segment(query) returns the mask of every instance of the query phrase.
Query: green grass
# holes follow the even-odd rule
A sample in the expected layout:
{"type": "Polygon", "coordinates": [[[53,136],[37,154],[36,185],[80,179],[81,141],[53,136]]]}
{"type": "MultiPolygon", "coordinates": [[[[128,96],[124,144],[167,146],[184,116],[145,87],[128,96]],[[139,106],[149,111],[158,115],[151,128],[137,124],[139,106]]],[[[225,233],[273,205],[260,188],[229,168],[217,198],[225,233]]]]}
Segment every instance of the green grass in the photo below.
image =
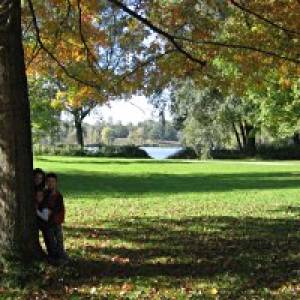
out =
{"type": "Polygon", "coordinates": [[[300,195],[300,162],[253,163],[243,162],[194,162],[102,159],[92,158],[40,157],[35,160],[35,166],[59,173],[61,191],[66,195],[67,219],[64,229],[67,249],[73,261],[69,266],[57,269],[47,266],[41,274],[39,290],[29,292],[59,299],[100,299],[289,299],[300,299],[300,237],[299,233],[300,195]]]}

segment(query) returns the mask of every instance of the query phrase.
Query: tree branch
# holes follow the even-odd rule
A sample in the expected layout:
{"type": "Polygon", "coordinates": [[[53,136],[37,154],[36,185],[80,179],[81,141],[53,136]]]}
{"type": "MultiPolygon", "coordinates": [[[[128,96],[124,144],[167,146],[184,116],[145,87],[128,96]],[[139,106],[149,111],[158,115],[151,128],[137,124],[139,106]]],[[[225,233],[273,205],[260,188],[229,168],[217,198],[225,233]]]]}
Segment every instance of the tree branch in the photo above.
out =
{"type": "Polygon", "coordinates": [[[137,13],[129,8],[120,1],[118,0],[107,0],[112,3],[131,16],[138,20],[149,28],[153,30],[155,32],[161,35],[166,38],[169,42],[173,44],[173,45],[178,51],[184,55],[190,60],[199,64],[203,67],[206,66],[206,62],[195,57],[190,53],[185,50],[176,40],[173,35],[172,35],[156,26],[147,19],[137,13]]]}
{"type": "Polygon", "coordinates": [[[263,55],[268,56],[274,57],[278,59],[287,61],[292,62],[298,64],[300,64],[300,60],[295,58],[285,56],[272,51],[262,49],[252,46],[242,45],[238,44],[234,44],[223,42],[206,40],[202,40],[196,41],[192,39],[180,36],[175,36],[174,38],[179,40],[183,40],[187,42],[202,45],[208,45],[234,49],[246,50],[263,54],[263,55]]]}
{"type": "MultiPolygon", "coordinates": [[[[192,54],[183,49],[176,41],[181,40],[189,43],[201,45],[208,45],[227,48],[245,50],[251,51],[263,54],[263,55],[268,56],[274,57],[278,59],[300,64],[300,60],[277,53],[273,51],[261,49],[253,46],[242,45],[238,44],[232,44],[224,42],[203,40],[196,41],[189,38],[184,37],[171,34],[161,29],[155,25],[149,20],[141,16],[129,8],[124,4],[118,0],[107,0],[114,4],[127,13],[138,20],[145,25],[151,29],[155,32],[163,36],[169,40],[175,47],[178,51],[187,56],[190,60],[195,61],[195,59],[192,54]]],[[[206,62],[197,60],[196,58],[196,62],[201,64],[202,66],[206,66],[206,62]]],[[[285,28],[280,28],[283,30],[285,28]]],[[[235,1],[234,0],[229,1],[235,1]]]]}
{"type": "Polygon", "coordinates": [[[143,61],[142,63],[138,65],[131,71],[122,75],[121,80],[117,82],[119,83],[125,79],[132,76],[133,75],[140,69],[149,65],[153,62],[154,62],[161,59],[163,57],[169,54],[177,52],[176,51],[175,49],[171,49],[166,51],[165,52],[158,55],[152,57],[147,60],[143,61]]]}
{"type": "Polygon", "coordinates": [[[32,55],[28,62],[26,64],[26,69],[28,69],[31,64],[35,59],[38,55],[41,50],[41,49],[38,44],[37,42],[36,42],[35,46],[32,52],[32,55]]]}
{"type": "Polygon", "coordinates": [[[230,3],[235,7],[249,14],[254,16],[258,19],[288,34],[296,35],[300,35],[300,32],[298,32],[294,30],[288,29],[280,25],[261,15],[257,13],[238,3],[237,1],[233,0],[229,0],[230,3]]]}
{"type": "Polygon", "coordinates": [[[59,60],[44,44],[41,38],[40,31],[35,13],[34,7],[32,1],[33,0],[28,0],[28,4],[32,17],[33,24],[36,34],[36,38],[41,50],[44,50],[49,56],[63,71],[66,75],[68,77],[84,85],[92,87],[100,91],[101,87],[101,86],[93,82],[87,81],[80,78],[79,78],[68,70],[59,60]]]}
{"type": "Polygon", "coordinates": [[[83,121],[90,113],[97,105],[98,104],[94,101],[90,101],[88,109],[87,107],[86,109],[82,108],[80,116],[81,121],[83,121]]]}
{"type": "Polygon", "coordinates": [[[84,46],[86,54],[86,58],[89,66],[91,70],[92,70],[94,74],[99,75],[94,66],[93,63],[96,63],[97,65],[97,59],[89,48],[87,44],[87,42],[83,33],[82,24],[82,13],[81,4],[81,0],[77,0],[77,5],[79,17],[78,15],[78,24],[80,39],[84,46]],[[91,61],[90,62],[90,57],[93,60],[91,61]]]}

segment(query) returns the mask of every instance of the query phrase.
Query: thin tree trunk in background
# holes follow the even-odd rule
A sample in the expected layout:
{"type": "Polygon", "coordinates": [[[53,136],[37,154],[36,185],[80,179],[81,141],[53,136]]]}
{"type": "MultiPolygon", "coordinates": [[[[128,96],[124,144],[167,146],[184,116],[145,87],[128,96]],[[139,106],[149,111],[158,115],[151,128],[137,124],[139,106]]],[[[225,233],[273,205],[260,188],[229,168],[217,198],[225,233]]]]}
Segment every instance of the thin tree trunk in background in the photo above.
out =
{"type": "Polygon", "coordinates": [[[159,115],[159,116],[161,124],[161,139],[163,140],[165,139],[166,131],[166,122],[165,111],[164,109],[160,110],[159,115]]]}
{"type": "Polygon", "coordinates": [[[8,254],[29,258],[33,258],[38,252],[38,236],[35,224],[34,206],[32,198],[32,150],[30,124],[30,116],[26,77],[25,73],[24,56],[21,37],[21,12],[20,1],[11,1],[13,5],[6,18],[10,17],[10,26],[5,26],[7,19],[3,18],[3,13],[0,22],[0,256],[8,254]]]}
{"type": "Polygon", "coordinates": [[[293,139],[294,145],[300,145],[300,134],[297,132],[295,132],[293,136],[293,139]]]}
{"type": "Polygon", "coordinates": [[[237,143],[238,143],[239,149],[240,150],[242,151],[243,147],[241,142],[239,134],[234,122],[232,122],[233,131],[234,131],[237,143]]]}
{"type": "Polygon", "coordinates": [[[82,121],[80,113],[79,112],[75,114],[74,115],[74,123],[76,132],[76,136],[77,142],[80,146],[82,151],[84,150],[84,139],[83,134],[82,121]]]}
{"type": "Polygon", "coordinates": [[[242,148],[244,149],[246,147],[247,141],[246,133],[245,131],[244,124],[241,120],[239,127],[240,127],[240,131],[242,136],[242,148]]]}
{"type": "Polygon", "coordinates": [[[245,149],[246,152],[252,155],[254,155],[256,151],[256,140],[254,131],[254,127],[252,125],[245,123],[246,142],[245,149]]]}

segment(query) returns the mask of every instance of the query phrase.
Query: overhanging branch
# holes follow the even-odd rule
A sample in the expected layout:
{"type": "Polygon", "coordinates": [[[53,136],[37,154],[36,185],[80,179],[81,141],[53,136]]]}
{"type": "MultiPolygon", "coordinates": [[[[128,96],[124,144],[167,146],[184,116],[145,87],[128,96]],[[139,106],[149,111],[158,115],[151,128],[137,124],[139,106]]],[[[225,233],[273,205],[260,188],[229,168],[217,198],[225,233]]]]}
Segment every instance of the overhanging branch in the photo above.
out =
{"type": "Polygon", "coordinates": [[[61,68],[66,75],[68,77],[84,85],[89,86],[98,90],[101,90],[102,87],[96,83],[85,80],[79,78],[74,74],[69,71],[59,60],[44,44],[41,38],[40,31],[37,20],[32,0],[28,0],[28,5],[31,13],[33,24],[35,30],[36,36],[37,41],[41,49],[47,53],[52,60],[61,68]]]}
{"type": "Polygon", "coordinates": [[[94,74],[99,75],[93,64],[96,63],[97,65],[97,59],[92,52],[89,47],[86,40],[83,32],[82,23],[82,17],[81,0],[77,0],[78,18],[78,26],[80,38],[83,45],[85,49],[87,62],[90,68],[93,72],[94,74]]]}
{"type": "MultiPolygon", "coordinates": [[[[195,60],[192,54],[182,48],[177,41],[181,40],[192,44],[205,45],[227,48],[232,49],[236,49],[250,51],[260,53],[264,55],[291,62],[298,64],[300,64],[300,60],[299,59],[283,55],[284,54],[277,53],[271,50],[267,50],[252,46],[228,43],[224,42],[216,41],[200,40],[196,41],[189,38],[184,37],[171,34],[163,30],[144,17],[141,16],[137,13],[118,0],[107,0],[114,4],[125,12],[127,13],[155,32],[163,36],[169,40],[173,44],[177,50],[186,56],[193,61],[195,60]]],[[[278,24],[277,28],[295,34],[296,32],[291,31],[282,27],[278,24]]],[[[196,62],[201,64],[203,66],[207,63],[196,59],[196,62]]],[[[276,24],[267,19],[264,20],[269,22],[276,26],[276,24]]],[[[234,0],[229,0],[235,2],[234,0]]]]}
{"type": "Polygon", "coordinates": [[[206,66],[207,63],[204,61],[195,57],[190,53],[185,50],[176,40],[173,35],[161,29],[155,25],[147,19],[137,13],[129,8],[120,1],[118,0],[107,0],[112,3],[128,14],[130,15],[151,29],[155,32],[166,38],[178,51],[184,55],[190,60],[199,64],[203,67],[206,66]]]}
{"type": "Polygon", "coordinates": [[[250,15],[252,15],[256,17],[258,19],[280,30],[288,34],[295,35],[300,35],[300,32],[286,28],[279,24],[278,24],[271,20],[265,17],[258,13],[253,11],[246,7],[240,4],[235,0],[229,0],[229,1],[233,6],[250,15]]]}
{"type": "Polygon", "coordinates": [[[197,41],[192,39],[180,36],[176,36],[175,38],[179,40],[183,40],[189,43],[201,45],[207,45],[219,47],[232,49],[236,49],[250,51],[260,53],[266,56],[274,57],[278,59],[287,61],[292,62],[298,64],[300,64],[300,60],[295,58],[282,55],[272,51],[266,50],[252,46],[243,45],[239,44],[234,44],[223,42],[218,41],[202,40],[197,41]]]}

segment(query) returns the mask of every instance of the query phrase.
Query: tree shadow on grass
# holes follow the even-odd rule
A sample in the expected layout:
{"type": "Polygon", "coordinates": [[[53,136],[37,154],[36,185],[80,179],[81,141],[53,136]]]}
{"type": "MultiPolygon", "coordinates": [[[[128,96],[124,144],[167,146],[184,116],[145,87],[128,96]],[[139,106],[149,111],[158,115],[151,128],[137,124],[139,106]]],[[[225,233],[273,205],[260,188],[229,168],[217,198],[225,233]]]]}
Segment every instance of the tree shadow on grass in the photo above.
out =
{"type": "Polygon", "coordinates": [[[194,164],[195,162],[200,163],[205,163],[204,161],[196,160],[191,160],[185,159],[187,160],[164,159],[158,159],[146,158],[142,159],[130,158],[94,158],[84,157],[80,159],[76,159],[76,156],[69,161],[70,157],[66,157],[66,160],[51,158],[40,157],[36,157],[36,160],[42,162],[47,162],[63,164],[81,164],[88,165],[86,164],[101,165],[120,165],[143,164],[194,164]]]}
{"type": "MultiPolygon", "coordinates": [[[[276,209],[270,210],[268,211],[270,212],[279,213],[277,212],[282,213],[291,214],[293,215],[300,216],[300,207],[296,206],[292,206],[288,205],[290,206],[281,206],[276,209]]],[[[300,226],[300,222],[299,220],[299,224],[300,226]]]]}
{"type": "Polygon", "coordinates": [[[122,173],[116,174],[112,173],[86,172],[82,172],[75,173],[66,173],[60,174],[60,180],[62,184],[62,190],[67,191],[67,195],[71,197],[80,195],[85,196],[96,195],[100,197],[121,197],[125,198],[132,197],[136,197],[147,194],[163,194],[167,193],[172,194],[194,192],[228,192],[238,190],[282,189],[294,189],[300,187],[300,175],[291,172],[263,173],[204,174],[205,173],[193,174],[161,174],[151,173],[143,175],[137,174],[137,175],[122,173]]]}
{"type": "Polygon", "coordinates": [[[212,282],[217,281],[222,277],[231,276],[237,278],[236,283],[228,284],[229,290],[226,292],[233,296],[249,290],[257,290],[261,288],[277,289],[287,283],[299,283],[299,276],[300,264],[299,260],[300,246],[300,237],[298,233],[298,224],[295,220],[285,219],[241,218],[223,216],[219,217],[193,217],[177,220],[158,218],[132,218],[128,220],[110,221],[104,221],[106,228],[65,227],[67,238],[89,239],[96,242],[83,249],[85,253],[83,258],[74,251],[71,255],[77,257],[71,267],[78,276],[68,284],[81,285],[88,284],[92,278],[102,279],[109,283],[114,283],[117,278],[129,279],[139,276],[148,279],[159,278],[158,287],[177,285],[188,279],[197,280],[206,279],[212,282]],[[98,246],[97,241],[109,241],[108,245],[98,246]]]}

